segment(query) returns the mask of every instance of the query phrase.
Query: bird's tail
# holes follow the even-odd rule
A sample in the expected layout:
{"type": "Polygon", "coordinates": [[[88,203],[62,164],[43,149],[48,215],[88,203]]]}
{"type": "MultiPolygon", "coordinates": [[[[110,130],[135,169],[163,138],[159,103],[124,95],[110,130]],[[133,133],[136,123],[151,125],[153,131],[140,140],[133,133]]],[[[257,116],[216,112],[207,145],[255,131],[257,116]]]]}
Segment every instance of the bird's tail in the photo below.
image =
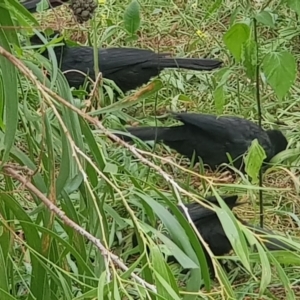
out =
{"type": "Polygon", "coordinates": [[[20,2],[20,4],[21,4],[30,12],[32,13],[37,11],[37,4],[41,1],[39,0],[26,0],[28,1],[20,2]]]}
{"type": "Polygon", "coordinates": [[[221,67],[221,66],[223,62],[218,60],[212,59],[208,59],[186,58],[169,58],[163,57],[165,58],[160,58],[158,64],[159,68],[163,69],[166,68],[179,68],[202,71],[203,70],[212,70],[221,67]]]}
{"type": "MultiPolygon", "coordinates": [[[[37,4],[38,4],[42,1],[40,0],[27,0],[20,3],[28,10],[28,11],[32,13],[37,12],[37,4]]],[[[56,7],[62,5],[64,1],[65,2],[69,0],[49,0],[46,2],[50,3],[51,8],[52,7],[56,7]]]]}
{"type": "MultiPolygon", "coordinates": [[[[53,33],[47,36],[46,36],[44,32],[40,32],[40,33],[45,39],[49,41],[55,38],[62,38],[61,34],[57,31],[54,31],[53,33]]],[[[36,35],[31,36],[30,39],[30,43],[33,45],[44,45],[44,43],[40,38],[39,36],[35,34],[36,35]]],[[[65,40],[61,41],[64,42],[64,41],[65,40]]]]}
{"type": "MultiPolygon", "coordinates": [[[[154,140],[156,141],[160,141],[164,140],[168,132],[172,131],[172,127],[128,127],[130,128],[126,128],[129,134],[130,134],[144,141],[150,141],[154,140]]],[[[132,141],[133,139],[129,135],[125,134],[118,133],[117,136],[125,141],[132,141]]]]}
{"type": "Polygon", "coordinates": [[[256,234],[262,235],[269,235],[264,238],[264,243],[268,250],[272,251],[281,250],[291,250],[289,251],[295,250],[287,244],[283,242],[276,238],[274,233],[272,231],[248,224],[244,222],[243,222],[250,230],[256,234]],[[274,235],[274,237],[269,237],[272,235],[274,235]]]}

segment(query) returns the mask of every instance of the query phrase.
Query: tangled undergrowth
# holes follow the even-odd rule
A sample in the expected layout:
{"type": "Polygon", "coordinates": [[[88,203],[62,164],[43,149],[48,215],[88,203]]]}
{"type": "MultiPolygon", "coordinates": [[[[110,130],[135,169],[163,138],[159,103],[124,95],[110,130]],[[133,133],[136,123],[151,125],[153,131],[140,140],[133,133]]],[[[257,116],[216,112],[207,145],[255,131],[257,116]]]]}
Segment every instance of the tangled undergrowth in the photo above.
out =
{"type": "MultiPolygon", "coordinates": [[[[242,219],[252,224],[259,224],[258,185],[250,182],[247,176],[233,175],[221,170],[214,173],[202,170],[202,166],[191,167],[189,162],[173,151],[162,145],[157,145],[153,148],[141,143],[135,147],[149,151],[144,156],[171,177],[188,194],[181,194],[159,173],[120,145],[106,138],[102,131],[94,123],[91,131],[81,117],[77,119],[71,111],[57,106],[52,106],[28,79],[22,78],[22,87],[19,91],[20,104],[17,136],[12,160],[26,165],[36,172],[28,177],[34,178],[35,185],[74,221],[100,240],[106,248],[110,250],[147,282],[156,286],[161,293],[161,299],[170,299],[172,282],[168,269],[159,269],[154,260],[160,261],[152,237],[162,251],[168,252],[150,231],[149,225],[163,231],[163,226],[157,227],[153,200],[165,206],[168,202],[191,201],[189,194],[203,196],[210,195],[216,192],[220,194],[237,194],[244,204],[235,209],[235,213],[242,219]],[[152,257],[132,251],[132,228],[138,228],[143,242],[153,249],[152,257]],[[147,274],[147,270],[156,274],[160,272],[170,279],[168,287],[160,287],[166,283],[154,275],[147,274]],[[56,199],[54,189],[62,189],[59,179],[66,179],[62,197],[56,199]],[[34,164],[29,163],[22,153],[26,154],[34,164]],[[64,172],[62,165],[69,170],[68,177],[64,172]],[[62,132],[69,132],[64,138],[62,132]],[[59,178],[54,185],[53,178],[59,178]]],[[[118,0],[100,1],[94,22],[81,24],[76,22],[67,6],[62,6],[54,10],[35,14],[41,28],[51,28],[63,32],[66,37],[83,44],[93,41],[95,33],[98,47],[129,46],[152,49],[158,52],[169,52],[175,56],[202,57],[215,57],[224,61],[224,68],[211,73],[167,70],[161,74],[162,88],[156,93],[123,108],[121,99],[119,106],[110,105],[115,99],[109,94],[102,98],[99,112],[91,110],[107,129],[122,129],[124,124],[173,124],[166,116],[168,110],[239,115],[256,122],[258,113],[254,85],[246,76],[244,68],[233,60],[223,41],[223,36],[232,24],[239,21],[248,22],[250,14],[244,1],[218,1],[214,4],[203,1],[141,1],[142,22],[135,39],[129,39],[122,25],[124,11],[128,4],[118,0]]],[[[7,174],[0,193],[9,197],[14,196],[24,211],[23,215],[12,209],[21,221],[30,223],[41,236],[43,246],[40,250],[50,264],[45,268],[52,284],[59,286],[57,299],[87,299],[104,295],[109,299],[150,299],[149,292],[122,272],[115,262],[108,261],[77,232],[72,230],[41,205],[36,196],[21,185],[12,185],[7,174]]],[[[197,299],[295,299],[300,298],[298,255],[289,253],[278,259],[283,266],[268,257],[272,264],[269,270],[266,260],[260,261],[251,251],[251,273],[243,264],[239,255],[233,254],[228,257],[231,270],[222,283],[215,281],[210,292],[203,289],[193,291],[197,299]],[[269,275],[272,279],[261,289],[269,275]]],[[[277,233],[292,238],[299,247],[299,155],[294,151],[280,164],[268,170],[263,177],[264,220],[266,227],[277,233]]],[[[299,149],[299,134],[300,114],[299,97],[300,83],[298,77],[286,96],[280,101],[261,74],[260,98],[261,96],[263,127],[281,129],[289,140],[289,149],[299,149]]],[[[276,1],[269,1],[267,9],[276,13],[276,27],[272,28],[261,24],[258,29],[258,38],[261,56],[279,47],[291,52],[298,62],[299,55],[299,24],[294,12],[276,1]]],[[[28,253],[39,252],[32,241],[34,234],[24,233],[22,222],[16,222],[17,234],[12,234],[15,249],[11,255],[11,263],[14,267],[18,284],[13,288],[16,299],[25,299],[30,293],[27,284],[28,253]]],[[[170,268],[180,289],[180,295],[192,299],[193,293],[185,292],[189,283],[188,275],[180,273],[181,267],[173,263],[170,268]]],[[[86,95],[83,91],[73,91],[73,99],[64,83],[57,89],[59,94],[77,107],[86,104],[83,100],[86,95]]],[[[13,232],[12,214],[4,227],[13,232]]],[[[256,2],[251,9],[261,9],[261,3],[256,2]]],[[[51,299],[51,292],[44,292],[44,299],[51,299]]],[[[24,57],[32,50],[24,50],[24,57]]]]}

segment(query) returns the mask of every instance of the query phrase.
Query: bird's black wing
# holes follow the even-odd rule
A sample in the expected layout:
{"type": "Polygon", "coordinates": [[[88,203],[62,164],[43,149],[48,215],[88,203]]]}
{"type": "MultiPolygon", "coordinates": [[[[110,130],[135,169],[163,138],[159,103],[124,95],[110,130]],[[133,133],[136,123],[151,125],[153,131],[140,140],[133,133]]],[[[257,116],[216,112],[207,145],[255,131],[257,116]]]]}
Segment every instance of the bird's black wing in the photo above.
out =
{"type": "MultiPolygon", "coordinates": [[[[186,205],[195,226],[205,241],[209,246],[214,255],[223,255],[229,252],[232,248],[232,247],[225,233],[221,223],[218,217],[214,211],[203,207],[197,203],[193,203],[186,205]]],[[[231,210],[233,206],[239,205],[236,204],[237,196],[229,196],[227,200],[231,210]]],[[[207,261],[210,262],[210,257],[207,261]]],[[[223,200],[226,202],[226,199],[223,200]]]]}
{"type": "MultiPolygon", "coordinates": [[[[108,74],[123,69],[132,65],[141,63],[147,60],[156,55],[155,53],[149,50],[126,48],[110,48],[99,50],[99,67],[102,72],[108,74]]],[[[63,59],[64,69],[74,69],[82,71],[89,70],[94,68],[93,49],[92,47],[84,46],[76,46],[72,47],[66,46],[64,49],[63,59]]]]}
{"type": "Polygon", "coordinates": [[[99,50],[99,64],[102,72],[108,74],[116,72],[127,67],[127,68],[131,66],[142,64],[154,60],[158,61],[159,57],[163,56],[168,54],[161,54],[159,55],[154,52],[150,50],[145,49],[129,48],[108,48],[99,50]]]}
{"type": "Polygon", "coordinates": [[[212,151],[216,151],[213,147],[217,147],[231,154],[232,157],[237,157],[243,154],[248,148],[253,140],[257,139],[260,144],[265,150],[268,156],[272,148],[270,140],[266,132],[256,124],[249,120],[234,116],[221,116],[219,117],[214,115],[190,113],[174,113],[174,117],[187,125],[194,126],[194,135],[197,131],[200,138],[205,136],[207,141],[210,141],[210,147],[212,151]]]}
{"type": "Polygon", "coordinates": [[[195,223],[196,226],[198,230],[202,237],[209,246],[214,255],[219,256],[221,256],[225,254],[230,252],[232,249],[231,243],[230,242],[226,235],[221,223],[217,216],[215,215],[205,219],[205,221],[200,224],[195,223]]]}
{"type": "MultiPolygon", "coordinates": [[[[185,204],[188,210],[190,216],[193,222],[196,222],[205,218],[208,218],[216,214],[214,210],[205,207],[200,204],[200,203],[196,202],[192,202],[192,203],[185,204]]],[[[238,197],[237,195],[232,195],[228,196],[222,196],[222,198],[227,205],[232,211],[232,208],[239,205],[239,204],[235,202],[237,201],[238,197]]],[[[219,206],[219,204],[216,198],[214,197],[207,197],[206,200],[218,206],[219,206]]],[[[179,207],[181,211],[183,210],[179,207]]]]}
{"type": "MultiPolygon", "coordinates": [[[[27,0],[20,2],[28,11],[32,13],[37,12],[37,5],[42,1],[40,0],[27,0]]],[[[51,4],[48,7],[48,9],[51,9],[52,7],[56,7],[61,5],[68,1],[69,0],[47,0],[48,4],[51,4]]]]}
{"type": "Polygon", "coordinates": [[[188,113],[173,113],[174,117],[185,124],[193,125],[193,126],[197,127],[202,134],[205,134],[217,139],[221,142],[225,142],[229,143],[233,140],[235,142],[239,140],[252,140],[256,135],[261,134],[262,130],[254,123],[248,120],[239,117],[233,116],[219,116],[206,114],[188,113]]]}

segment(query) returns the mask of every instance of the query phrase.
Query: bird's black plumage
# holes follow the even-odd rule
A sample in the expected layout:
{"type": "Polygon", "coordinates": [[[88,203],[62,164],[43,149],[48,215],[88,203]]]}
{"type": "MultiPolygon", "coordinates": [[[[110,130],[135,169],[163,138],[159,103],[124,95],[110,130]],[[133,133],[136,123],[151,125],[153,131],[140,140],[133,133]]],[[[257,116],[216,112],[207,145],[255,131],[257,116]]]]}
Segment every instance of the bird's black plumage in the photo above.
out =
{"type": "MultiPolygon", "coordinates": [[[[191,202],[193,203],[185,204],[192,221],[205,242],[207,243],[210,249],[215,256],[222,256],[229,253],[232,249],[230,242],[226,235],[222,225],[217,215],[214,210],[206,208],[197,202],[191,202]]],[[[264,244],[269,251],[281,250],[293,250],[288,245],[275,238],[268,237],[275,234],[271,231],[255,226],[249,224],[235,216],[239,221],[255,233],[262,235],[266,235],[264,244]]],[[[223,200],[231,210],[242,203],[237,203],[238,196],[234,195],[229,196],[222,196],[223,200]]],[[[213,278],[214,274],[213,266],[210,255],[209,255],[206,250],[203,246],[203,250],[213,278]]],[[[207,197],[206,200],[219,207],[218,200],[214,197],[207,197]]],[[[172,256],[168,258],[168,262],[176,262],[176,258],[172,256]]],[[[135,235],[132,243],[137,244],[135,235]]],[[[181,207],[178,206],[182,213],[186,217],[181,207]]]]}
{"type": "MultiPolygon", "coordinates": [[[[194,150],[196,155],[196,162],[200,156],[203,163],[214,169],[223,163],[229,163],[227,152],[234,161],[234,166],[238,168],[242,167],[242,156],[247,150],[255,138],[264,149],[267,157],[264,162],[269,162],[273,156],[282,151],[287,147],[287,141],[284,135],[278,130],[264,130],[254,123],[248,120],[234,116],[218,116],[206,114],[188,113],[173,113],[174,117],[183,123],[183,125],[168,127],[132,127],[126,128],[130,134],[144,141],[151,140],[161,141],[178,152],[192,160],[194,150]]],[[[121,134],[116,134],[127,142],[133,139],[131,137],[121,134]]]]}
{"type": "MultiPolygon", "coordinates": [[[[37,12],[37,5],[42,1],[40,0],[27,0],[20,2],[28,11],[32,13],[37,12]]],[[[48,4],[49,4],[49,8],[53,8],[61,5],[68,1],[69,0],[47,0],[48,4]]]]}
{"type": "MultiPolygon", "coordinates": [[[[212,70],[221,66],[222,62],[218,60],[210,59],[186,58],[167,58],[168,54],[163,53],[159,54],[149,50],[134,48],[107,48],[99,50],[99,68],[102,73],[103,77],[114,81],[120,89],[124,92],[134,89],[148,82],[153,77],[158,75],[164,68],[181,68],[201,71],[204,70],[212,70]]],[[[65,44],[64,46],[56,46],[54,50],[62,71],[73,70],[78,70],[88,75],[95,80],[93,53],[93,48],[86,46],[71,47],[65,44]]],[[[69,72],[65,75],[70,85],[76,88],[83,84],[85,77],[79,73],[73,72],[69,72]]],[[[37,45],[43,45],[37,34],[30,39],[32,44],[37,45]]],[[[47,50],[43,54],[47,57],[47,50]]]]}
{"type": "MultiPolygon", "coordinates": [[[[214,211],[207,208],[203,206],[197,202],[191,202],[193,203],[185,204],[187,208],[190,216],[198,231],[204,240],[208,245],[210,249],[215,256],[222,256],[233,250],[230,242],[226,235],[221,223],[217,215],[214,211]]],[[[286,249],[291,250],[289,246],[277,239],[269,237],[266,237],[265,242],[264,242],[267,249],[273,251],[278,250],[282,250],[286,249]]],[[[272,231],[268,230],[255,226],[249,224],[236,216],[236,218],[243,224],[250,228],[249,229],[258,234],[267,235],[275,235],[272,231]]],[[[239,205],[237,202],[238,196],[234,195],[232,196],[223,196],[222,198],[227,205],[231,210],[235,207],[239,205]]],[[[211,270],[212,274],[214,274],[213,271],[211,259],[203,246],[203,248],[208,264],[211,270]]],[[[219,205],[215,197],[208,197],[207,200],[212,203],[218,206],[219,205]]],[[[183,210],[179,207],[181,211],[183,210]]]]}

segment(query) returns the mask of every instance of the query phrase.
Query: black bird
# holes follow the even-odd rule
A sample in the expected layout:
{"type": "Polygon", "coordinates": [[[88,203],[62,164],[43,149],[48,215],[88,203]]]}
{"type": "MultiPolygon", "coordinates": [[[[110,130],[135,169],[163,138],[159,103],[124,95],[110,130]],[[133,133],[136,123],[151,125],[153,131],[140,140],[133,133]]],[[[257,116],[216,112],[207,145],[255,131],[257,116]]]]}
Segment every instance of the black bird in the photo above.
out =
{"type": "MultiPolygon", "coordinates": [[[[158,54],[150,50],[134,48],[108,48],[99,50],[99,68],[102,73],[103,77],[114,81],[120,89],[124,92],[134,89],[148,82],[153,77],[158,75],[164,68],[181,68],[201,71],[204,70],[210,71],[221,66],[222,62],[218,60],[210,59],[186,58],[171,58],[165,53],[158,54]]],[[[64,45],[55,47],[54,50],[59,64],[62,71],[73,70],[78,70],[88,75],[95,81],[93,53],[93,48],[86,46],[70,47],[63,41],[64,45]]],[[[84,83],[85,77],[77,72],[69,72],[65,74],[70,86],[77,88],[84,83]]],[[[39,37],[35,35],[29,39],[33,45],[43,45],[39,37]]],[[[44,50],[43,55],[48,58],[48,52],[44,50]]]]}
{"type": "MultiPolygon", "coordinates": [[[[26,0],[21,2],[20,2],[28,11],[32,13],[37,12],[37,5],[43,0],[26,0]]],[[[49,8],[53,8],[61,5],[68,1],[69,0],[47,0],[48,4],[49,4],[49,8]]]]}
{"type": "MultiPolygon", "coordinates": [[[[144,141],[156,140],[162,142],[191,160],[195,151],[195,162],[199,161],[200,156],[205,165],[209,166],[213,170],[223,163],[229,163],[227,152],[231,157],[236,168],[241,168],[243,163],[242,155],[246,152],[254,139],[258,140],[259,144],[263,147],[267,157],[264,162],[269,162],[273,156],[282,151],[287,147],[287,140],[280,130],[264,130],[254,123],[248,120],[234,116],[220,116],[197,113],[172,113],[174,118],[182,122],[183,125],[168,127],[130,127],[126,129],[130,134],[144,141]]],[[[123,134],[116,134],[126,141],[131,141],[133,138],[123,134]]]]}
{"type": "MultiPolygon", "coordinates": [[[[198,231],[204,240],[209,246],[210,249],[215,256],[222,256],[228,253],[233,249],[230,242],[226,235],[221,223],[215,211],[209,209],[203,206],[197,202],[192,202],[194,203],[185,204],[188,210],[190,216],[198,231]]],[[[282,250],[286,249],[291,250],[289,246],[277,239],[268,237],[264,243],[268,250],[274,251],[277,250],[282,250]]],[[[249,227],[254,233],[264,235],[264,234],[271,235],[275,235],[272,231],[264,229],[260,227],[251,225],[244,221],[239,218],[235,215],[236,218],[244,225],[249,227]]],[[[223,196],[222,198],[227,205],[231,210],[235,207],[243,203],[236,203],[238,196],[234,195],[232,196],[223,196]]],[[[206,257],[208,264],[212,271],[212,263],[210,258],[208,254],[203,247],[206,257]]],[[[218,206],[219,205],[215,197],[208,197],[207,200],[212,203],[218,206]]],[[[179,207],[183,214],[182,208],[179,207]]]]}
{"type": "MultiPolygon", "coordinates": [[[[185,205],[187,208],[192,221],[205,242],[207,243],[210,249],[215,256],[222,256],[230,252],[232,249],[231,243],[227,237],[220,221],[215,211],[207,208],[197,202],[193,202],[185,205]]],[[[264,243],[268,250],[272,251],[279,250],[292,250],[292,248],[274,237],[265,237],[265,241],[264,243]]],[[[256,234],[265,235],[275,235],[272,231],[255,226],[249,224],[235,216],[241,223],[245,225],[256,234]]],[[[222,196],[222,198],[227,205],[231,210],[235,207],[244,203],[237,203],[238,196],[233,195],[231,196],[222,196]]],[[[212,261],[204,246],[203,249],[212,277],[215,277],[212,261]]],[[[209,202],[219,206],[216,197],[208,197],[205,199],[209,202]]],[[[176,262],[176,258],[172,256],[168,258],[168,262],[176,262]]],[[[135,235],[133,237],[133,242],[134,246],[138,244],[135,235]]],[[[186,217],[181,207],[178,206],[182,213],[186,217]]]]}

